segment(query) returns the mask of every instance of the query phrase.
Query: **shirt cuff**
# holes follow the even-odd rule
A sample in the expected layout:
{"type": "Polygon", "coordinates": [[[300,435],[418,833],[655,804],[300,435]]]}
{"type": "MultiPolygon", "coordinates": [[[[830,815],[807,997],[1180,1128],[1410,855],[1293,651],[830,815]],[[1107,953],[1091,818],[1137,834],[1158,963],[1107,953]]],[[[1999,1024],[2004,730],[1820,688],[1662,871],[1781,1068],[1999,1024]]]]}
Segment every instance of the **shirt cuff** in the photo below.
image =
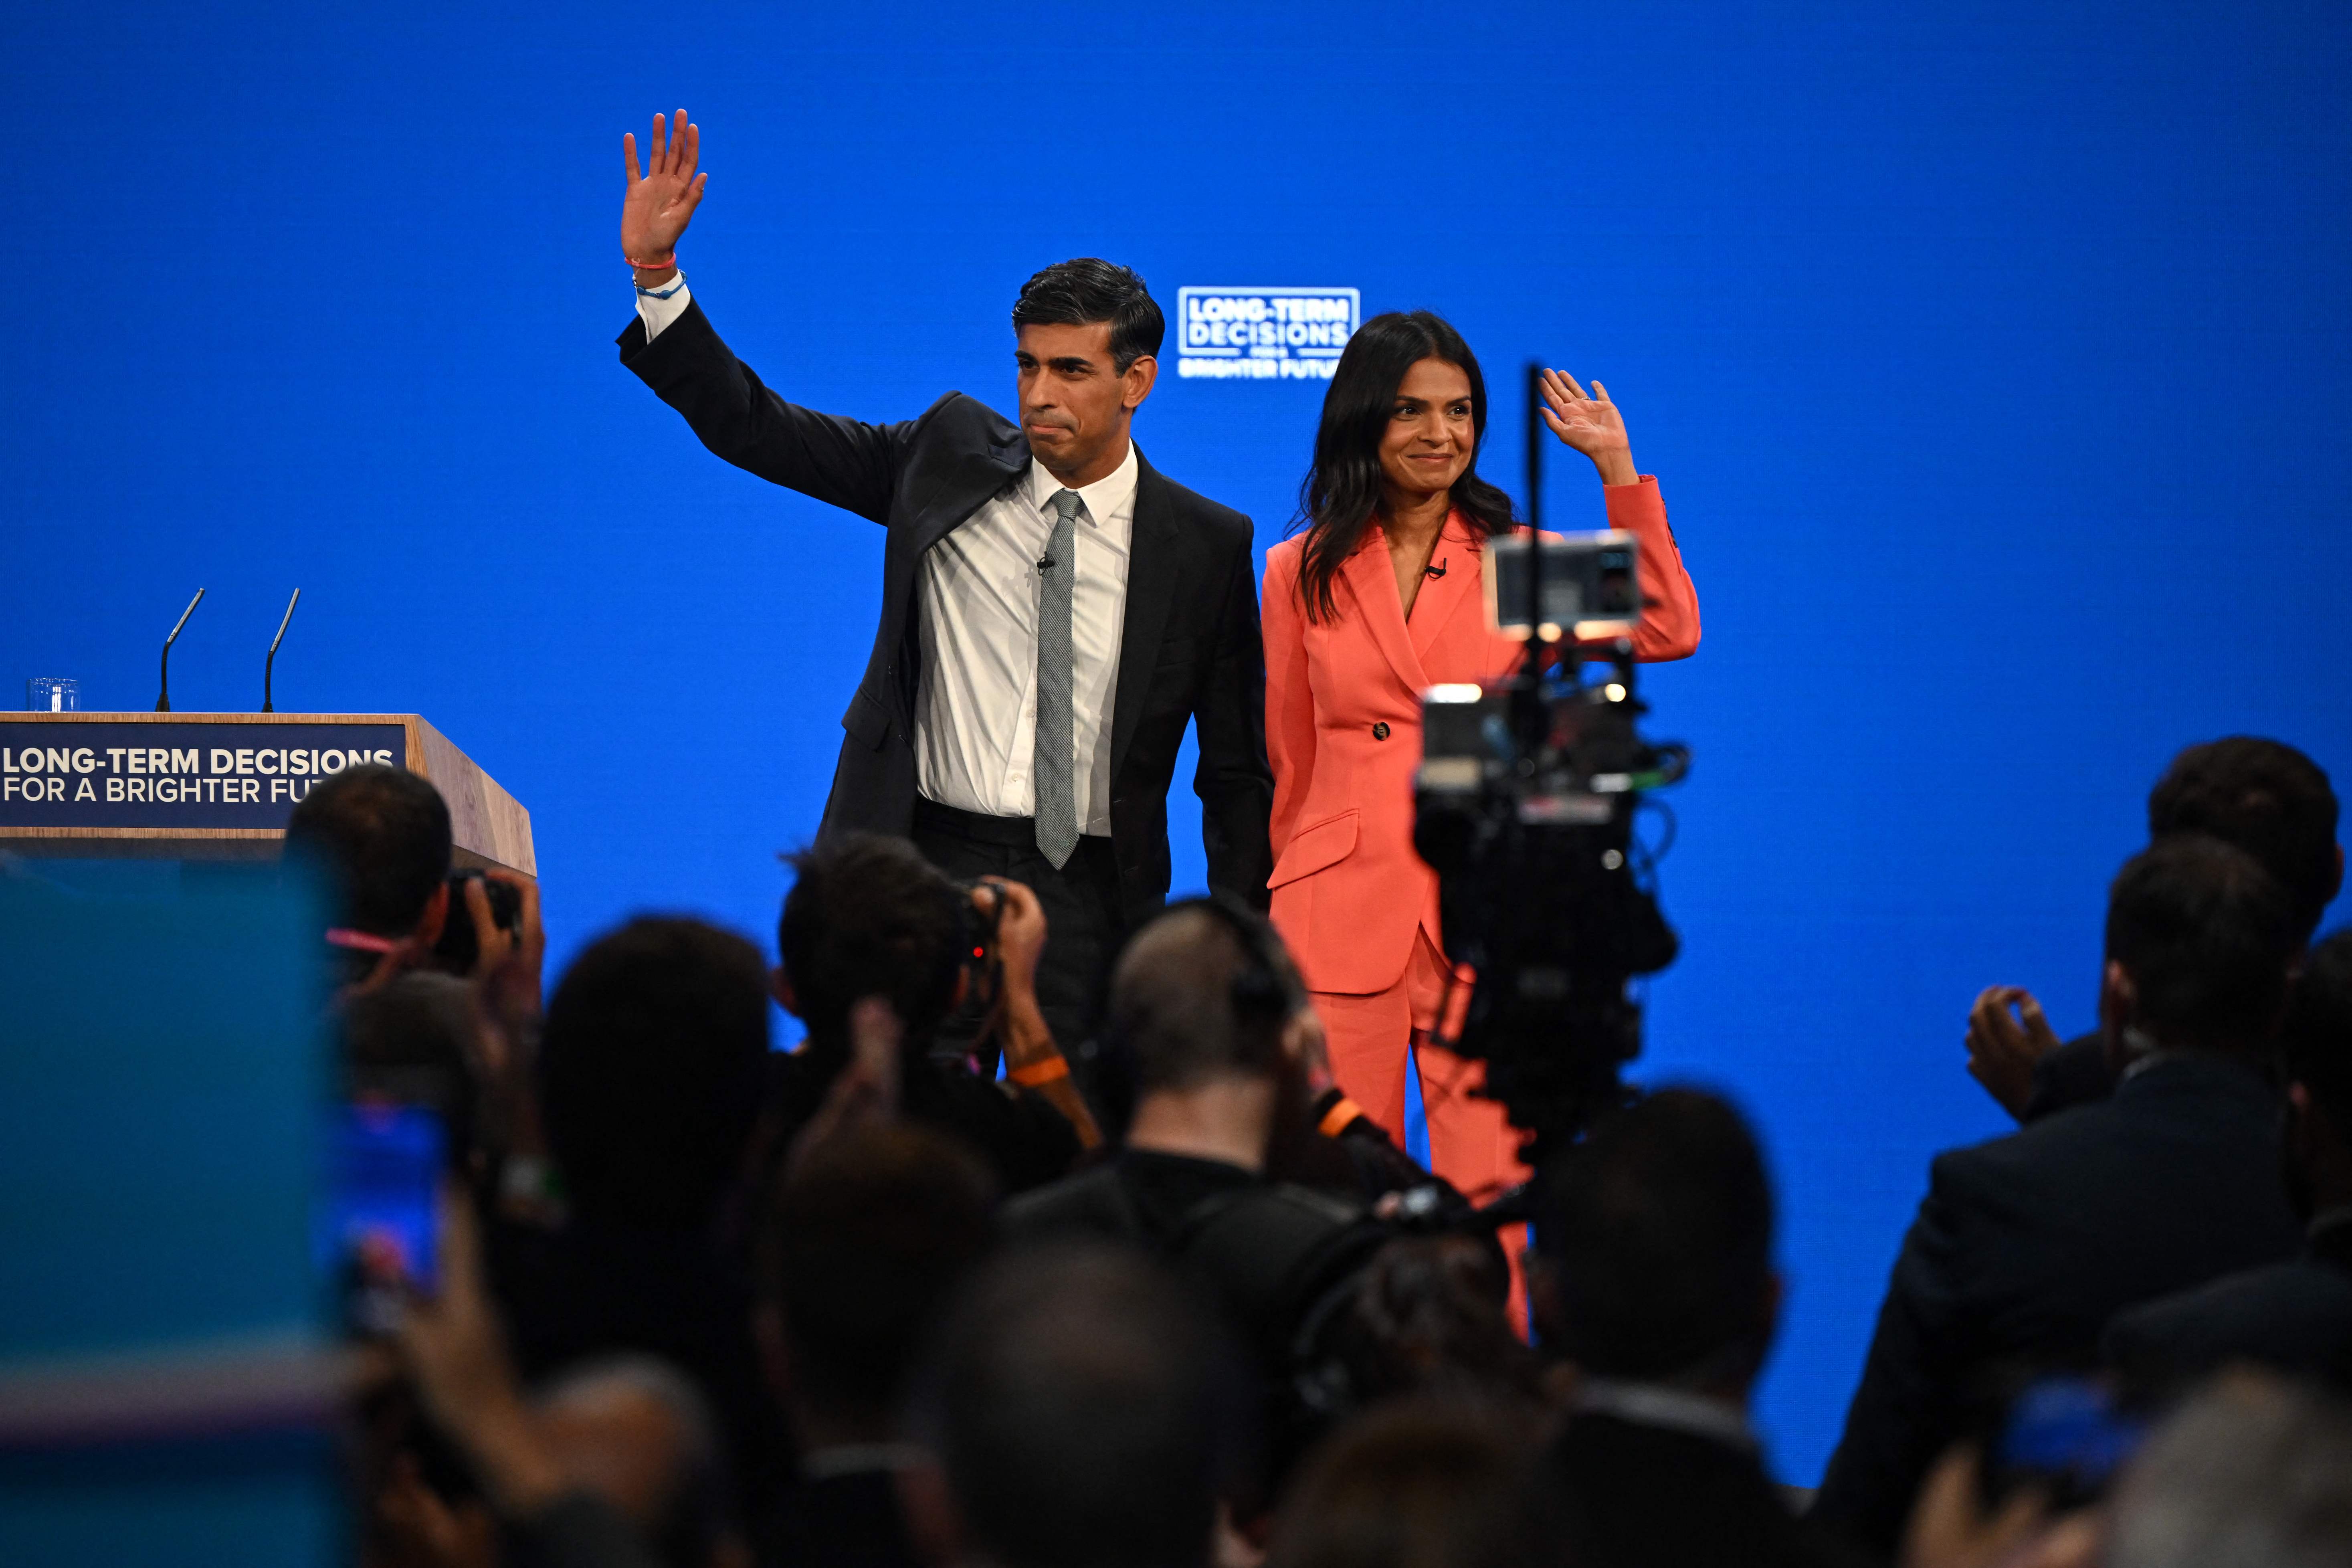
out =
{"type": "Polygon", "coordinates": [[[665,298],[639,289],[636,295],[637,310],[646,329],[646,340],[650,342],[667,327],[680,318],[692,300],[682,270],[673,280],[672,290],[665,298]]]}

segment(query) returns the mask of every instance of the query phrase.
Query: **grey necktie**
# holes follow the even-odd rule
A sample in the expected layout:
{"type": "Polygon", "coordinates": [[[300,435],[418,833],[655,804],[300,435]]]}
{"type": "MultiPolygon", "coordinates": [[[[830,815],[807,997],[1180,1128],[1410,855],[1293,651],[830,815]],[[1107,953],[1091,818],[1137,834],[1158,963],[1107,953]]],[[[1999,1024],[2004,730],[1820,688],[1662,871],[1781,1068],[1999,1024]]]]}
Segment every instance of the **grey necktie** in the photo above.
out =
{"type": "Polygon", "coordinates": [[[1040,560],[1041,593],[1038,626],[1037,699],[1034,744],[1034,817],[1036,844],[1041,853],[1056,870],[1063,867],[1077,845],[1079,826],[1074,790],[1074,759],[1072,601],[1075,572],[1075,521],[1083,502],[1075,491],[1062,488],[1048,500],[1056,518],[1044,557],[1040,560]]]}

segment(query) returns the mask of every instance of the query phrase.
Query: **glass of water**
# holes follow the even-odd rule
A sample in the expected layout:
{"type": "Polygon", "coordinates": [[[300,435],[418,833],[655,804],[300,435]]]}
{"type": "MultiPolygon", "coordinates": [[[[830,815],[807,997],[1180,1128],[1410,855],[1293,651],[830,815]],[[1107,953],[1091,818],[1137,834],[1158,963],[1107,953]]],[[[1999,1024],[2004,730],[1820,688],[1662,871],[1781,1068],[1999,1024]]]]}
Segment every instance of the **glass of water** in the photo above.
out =
{"type": "Polygon", "coordinates": [[[26,683],[26,711],[69,712],[79,710],[79,681],[69,678],[29,678],[26,683]]]}

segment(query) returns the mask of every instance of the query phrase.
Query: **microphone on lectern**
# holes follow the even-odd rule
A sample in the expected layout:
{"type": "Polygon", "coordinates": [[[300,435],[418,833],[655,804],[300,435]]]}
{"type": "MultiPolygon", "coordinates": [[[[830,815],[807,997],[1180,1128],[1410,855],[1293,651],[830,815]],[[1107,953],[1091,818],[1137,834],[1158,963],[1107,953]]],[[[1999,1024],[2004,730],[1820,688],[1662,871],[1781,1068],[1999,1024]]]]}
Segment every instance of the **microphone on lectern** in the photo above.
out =
{"type": "Polygon", "coordinates": [[[167,638],[163,648],[161,665],[161,688],[155,711],[162,712],[173,711],[168,690],[168,659],[172,647],[197,605],[205,595],[206,590],[200,587],[167,638]]]}
{"type": "Polygon", "coordinates": [[[298,587],[289,602],[280,626],[270,646],[265,664],[265,699],[262,712],[274,712],[272,695],[272,681],[275,657],[299,601],[301,590],[298,587]]]}

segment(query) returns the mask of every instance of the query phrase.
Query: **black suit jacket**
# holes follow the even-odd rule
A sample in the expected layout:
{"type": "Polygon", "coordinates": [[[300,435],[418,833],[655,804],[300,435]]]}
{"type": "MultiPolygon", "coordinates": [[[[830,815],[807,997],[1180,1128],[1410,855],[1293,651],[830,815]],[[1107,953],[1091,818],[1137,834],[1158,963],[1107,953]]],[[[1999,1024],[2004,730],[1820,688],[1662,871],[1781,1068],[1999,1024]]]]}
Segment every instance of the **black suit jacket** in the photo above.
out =
{"type": "Polygon", "coordinates": [[[2293,1257],[2302,1239],[2280,1178],[2278,1095],[2255,1069],[2219,1057],[2186,1056],[2149,1065],[2101,1102],[2053,1115],[1999,1140],[1936,1158],[1928,1189],[1895,1265],[1861,1382],[1815,1503],[1813,1515],[1891,1554],[1918,1485],[1936,1456],[1958,1435],[1970,1383],[1988,1368],[2010,1362],[2037,1368],[2092,1365],[2102,1329],[2116,1311],[2228,1274],[2293,1257]]]}
{"type": "MultiPolygon", "coordinates": [[[[683,416],[709,449],[749,472],[854,512],[887,527],[882,610],[866,672],[842,721],[845,732],[820,837],[856,828],[907,836],[916,798],[913,712],[925,649],[917,599],[923,554],[1026,469],[1032,455],[1020,430],[972,398],[950,392],[912,422],[877,426],[803,408],[776,396],[725,346],[696,302],[650,343],[639,320],[619,337],[622,362],[683,416]]],[[[1249,519],[1168,480],[1139,456],[1128,590],[1111,724],[1111,822],[1123,913],[1131,928],[1160,907],[1171,881],[1165,801],[1187,721],[1197,723],[1200,757],[1193,785],[1203,805],[1203,838],[1211,886],[1266,908],[1272,780],[1264,742],[1264,670],[1249,519]]]]}
{"type": "Polygon", "coordinates": [[[2135,1379],[2157,1383],[2198,1378],[2232,1361],[2251,1361],[2295,1375],[2323,1379],[2341,1390],[2352,1389],[2352,1222],[2341,1222],[2313,1237],[2300,1258],[2227,1278],[2117,1315],[2103,1335],[2102,1350],[2109,1363],[2135,1379]]]}
{"type": "Polygon", "coordinates": [[[1570,1419],[1538,1468],[1532,1531],[1570,1564],[1604,1564],[1611,1568],[1843,1568],[1873,1559],[1793,1515],[1755,1452],[1703,1436],[1587,1412],[1570,1419]]]}

